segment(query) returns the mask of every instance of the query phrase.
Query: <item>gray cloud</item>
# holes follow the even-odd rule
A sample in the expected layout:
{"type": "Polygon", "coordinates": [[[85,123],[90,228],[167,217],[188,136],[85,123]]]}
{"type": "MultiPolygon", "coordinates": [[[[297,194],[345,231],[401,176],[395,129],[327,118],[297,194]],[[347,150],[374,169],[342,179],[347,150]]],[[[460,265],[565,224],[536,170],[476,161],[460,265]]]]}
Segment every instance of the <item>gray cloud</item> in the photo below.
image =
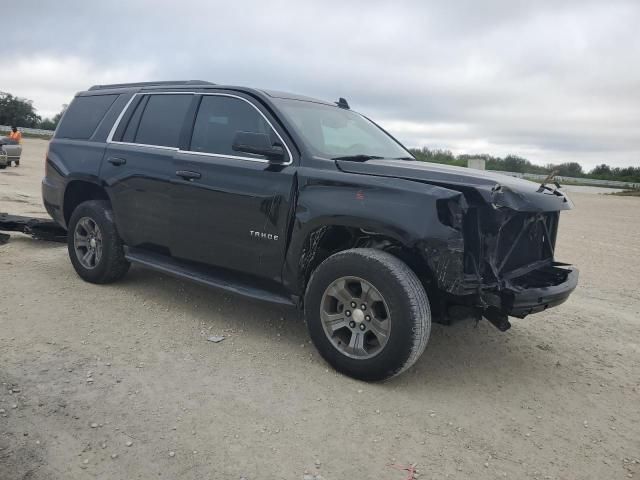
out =
{"type": "Polygon", "coordinates": [[[287,90],[331,100],[345,95],[354,108],[376,119],[409,146],[430,146],[468,153],[521,154],[539,163],[577,160],[587,167],[603,162],[618,165],[640,165],[640,38],[635,31],[640,21],[640,4],[636,1],[531,1],[466,0],[442,2],[323,1],[314,3],[289,1],[177,2],[129,1],[101,2],[17,2],[11,6],[11,16],[20,21],[3,23],[10,48],[5,49],[4,62],[17,67],[0,71],[0,89],[33,99],[43,115],[51,115],[78,90],[95,83],[181,78],[201,78],[217,82],[287,90]]]}

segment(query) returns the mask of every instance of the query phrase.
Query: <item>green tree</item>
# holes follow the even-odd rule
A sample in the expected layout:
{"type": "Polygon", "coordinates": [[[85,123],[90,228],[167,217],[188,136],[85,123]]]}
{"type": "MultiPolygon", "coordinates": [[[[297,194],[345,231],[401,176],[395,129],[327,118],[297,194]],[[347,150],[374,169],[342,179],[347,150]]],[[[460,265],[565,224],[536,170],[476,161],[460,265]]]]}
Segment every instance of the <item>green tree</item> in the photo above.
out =
{"type": "Polygon", "coordinates": [[[513,155],[509,155],[504,158],[504,170],[507,171],[514,172],[525,173],[527,164],[530,163],[526,159],[513,155]]]}
{"type": "Polygon", "coordinates": [[[40,123],[41,119],[36,113],[31,100],[16,97],[9,93],[4,92],[0,92],[0,124],[9,126],[32,127],[36,127],[40,123]]]}
{"type": "Polygon", "coordinates": [[[47,118],[44,119],[39,123],[38,128],[45,130],[54,130],[57,126],[62,115],[66,109],[68,105],[64,104],[60,112],[58,113],[51,119],[47,118]]]}
{"type": "Polygon", "coordinates": [[[56,124],[53,119],[45,118],[39,123],[38,128],[45,130],[55,130],[56,126],[56,124]]]}
{"type": "Polygon", "coordinates": [[[569,163],[564,163],[554,166],[554,169],[558,171],[558,175],[561,176],[576,177],[580,177],[584,176],[583,170],[580,164],[576,162],[567,162],[569,163]]]}
{"type": "Polygon", "coordinates": [[[612,172],[611,173],[611,168],[606,164],[602,164],[595,167],[594,168],[590,173],[590,175],[605,176],[610,176],[612,172]]]}
{"type": "Polygon", "coordinates": [[[56,114],[53,118],[53,122],[54,122],[56,126],[59,122],[62,116],[66,110],[68,106],[68,104],[63,104],[62,107],[61,111],[56,114]]]}

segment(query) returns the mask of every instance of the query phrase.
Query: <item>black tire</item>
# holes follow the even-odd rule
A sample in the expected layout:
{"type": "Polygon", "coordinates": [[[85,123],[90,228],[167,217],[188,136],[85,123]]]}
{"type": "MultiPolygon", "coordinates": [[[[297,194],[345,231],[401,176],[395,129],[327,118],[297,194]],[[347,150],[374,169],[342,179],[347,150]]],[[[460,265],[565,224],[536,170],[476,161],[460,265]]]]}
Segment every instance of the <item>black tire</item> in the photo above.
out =
{"type": "Polygon", "coordinates": [[[413,271],[403,262],[389,253],[374,249],[351,249],[334,254],[319,265],[310,278],[305,296],[305,317],[311,338],[322,357],[337,370],[347,375],[361,380],[376,381],[388,379],[401,373],[413,365],[423,352],[429,338],[431,325],[431,314],[427,295],[421,283],[413,271]],[[326,290],[333,282],[343,277],[359,277],[375,287],[384,299],[389,309],[391,326],[386,343],[372,358],[351,358],[336,347],[325,333],[321,317],[321,307],[326,290]]]}
{"type": "Polygon", "coordinates": [[[6,169],[8,165],[0,165],[0,169],[6,169]]]}
{"type": "Polygon", "coordinates": [[[93,200],[81,203],[73,212],[69,222],[67,239],[69,256],[76,271],[81,278],[90,283],[103,284],[115,282],[125,275],[131,264],[125,259],[123,245],[116,228],[110,203],[103,200],[93,200]],[[78,257],[74,243],[75,234],[79,219],[89,218],[99,227],[102,238],[102,250],[101,257],[93,268],[85,268],[78,257]]]}

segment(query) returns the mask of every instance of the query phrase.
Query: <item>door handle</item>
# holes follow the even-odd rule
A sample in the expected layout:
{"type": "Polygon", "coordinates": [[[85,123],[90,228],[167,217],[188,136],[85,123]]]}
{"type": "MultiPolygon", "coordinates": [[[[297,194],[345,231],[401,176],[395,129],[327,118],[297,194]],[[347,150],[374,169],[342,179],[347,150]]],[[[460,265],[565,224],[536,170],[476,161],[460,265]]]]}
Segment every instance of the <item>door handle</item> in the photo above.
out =
{"type": "Polygon", "coordinates": [[[192,181],[195,179],[200,179],[202,175],[198,172],[179,170],[180,171],[176,171],[176,175],[183,178],[183,179],[192,181]]]}
{"type": "Polygon", "coordinates": [[[114,157],[112,157],[108,159],[108,162],[115,166],[120,166],[126,164],[126,159],[122,158],[114,157]]]}

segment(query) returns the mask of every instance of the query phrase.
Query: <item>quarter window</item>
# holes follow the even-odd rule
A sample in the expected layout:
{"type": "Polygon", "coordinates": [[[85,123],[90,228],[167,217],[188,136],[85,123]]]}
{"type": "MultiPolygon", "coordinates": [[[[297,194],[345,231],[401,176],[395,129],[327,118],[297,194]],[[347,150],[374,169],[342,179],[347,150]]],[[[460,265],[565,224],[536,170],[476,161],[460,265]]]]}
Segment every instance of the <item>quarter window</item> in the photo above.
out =
{"type": "MultiPolygon", "coordinates": [[[[265,119],[252,105],[241,99],[224,96],[209,95],[203,97],[197,115],[192,136],[190,150],[197,152],[234,156],[250,156],[251,154],[237,152],[232,149],[234,137],[239,132],[265,133],[269,135],[273,144],[280,143],[278,137],[265,119]]],[[[262,157],[255,154],[256,159],[262,157]]]]}
{"type": "Polygon", "coordinates": [[[115,93],[111,95],[77,96],[71,103],[67,109],[56,133],[57,138],[79,139],[84,140],[89,139],[96,129],[98,125],[118,96],[115,93]]]}
{"type": "Polygon", "coordinates": [[[160,95],[150,95],[143,112],[135,135],[134,143],[150,145],[173,147],[178,147],[180,134],[188,108],[192,99],[192,95],[180,94],[162,94],[160,95]]]}

